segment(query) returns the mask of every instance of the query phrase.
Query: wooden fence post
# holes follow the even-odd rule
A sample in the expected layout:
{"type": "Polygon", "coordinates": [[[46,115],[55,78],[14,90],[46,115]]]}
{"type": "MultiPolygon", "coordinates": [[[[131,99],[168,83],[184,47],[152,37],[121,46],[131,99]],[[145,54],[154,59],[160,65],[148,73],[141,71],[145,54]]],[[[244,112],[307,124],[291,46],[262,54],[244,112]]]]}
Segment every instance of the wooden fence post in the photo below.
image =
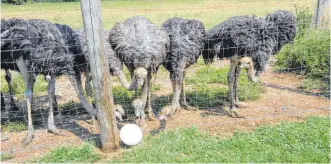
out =
{"type": "MultiPolygon", "coordinates": [[[[325,19],[330,16],[330,1],[328,0],[317,0],[316,8],[314,14],[312,18],[311,27],[316,27],[320,26],[323,22],[322,23],[323,19],[325,19]]],[[[328,21],[326,22],[329,26],[329,21],[331,20],[327,19],[329,20],[325,20],[323,21],[328,21]]]]}
{"type": "Polygon", "coordinates": [[[111,77],[109,69],[108,61],[106,56],[104,48],[103,31],[103,27],[101,13],[100,0],[80,0],[85,32],[85,36],[87,40],[88,56],[92,77],[93,86],[95,91],[95,102],[98,113],[99,126],[100,130],[101,146],[102,151],[106,153],[120,149],[119,142],[119,137],[117,132],[117,128],[116,119],[113,111],[114,109],[114,105],[112,91],[111,77]]]}

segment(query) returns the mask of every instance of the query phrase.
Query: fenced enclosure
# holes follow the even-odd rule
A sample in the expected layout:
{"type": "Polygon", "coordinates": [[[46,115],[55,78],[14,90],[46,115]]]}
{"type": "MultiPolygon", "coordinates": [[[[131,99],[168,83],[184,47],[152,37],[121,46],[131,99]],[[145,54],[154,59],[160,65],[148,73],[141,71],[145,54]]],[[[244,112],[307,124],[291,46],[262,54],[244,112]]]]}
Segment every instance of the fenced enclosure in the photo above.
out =
{"type": "MultiPolygon", "coordinates": [[[[145,60],[133,60],[144,63],[126,63],[126,57],[108,58],[112,79],[112,91],[116,112],[126,111],[123,120],[117,119],[117,125],[119,129],[125,124],[135,122],[137,116],[143,117],[144,113],[137,114],[136,99],[146,99],[146,123],[143,127],[144,134],[158,135],[162,130],[196,126],[209,134],[224,138],[230,136],[236,131],[250,131],[261,125],[278,123],[285,120],[292,121],[301,121],[310,116],[329,116],[330,41],[329,16],[323,14],[322,18],[316,21],[316,13],[324,13],[316,11],[317,2],[313,0],[288,0],[228,1],[222,0],[198,1],[194,0],[184,1],[116,1],[101,1],[102,22],[105,31],[103,37],[106,45],[104,48],[106,55],[116,54],[123,49],[115,38],[125,30],[126,20],[137,15],[144,17],[150,22],[143,31],[163,30],[165,21],[174,17],[199,20],[203,25],[207,36],[210,29],[234,16],[256,15],[257,21],[278,10],[290,11],[295,16],[296,36],[268,59],[268,67],[262,72],[259,83],[252,83],[247,76],[250,70],[242,70],[238,80],[239,94],[235,92],[242,104],[234,104],[229,96],[229,88],[228,73],[230,69],[230,57],[221,59],[222,55],[211,64],[206,64],[202,54],[202,50],[211,50],[215,47],[201,46],[198,61],[187,64],[183,84],[186,95],[186,104],[180,103],[178,107],[173,99],[175,91],[170,73],[164,65],[169,59],[170,49],[173,45],[174,35],[169,35],[169,45],[165,45],[164,53],[145,60]],[[150,81],[150,97],[144,89],[139,89],[136,93],[130,86],[139,84],[130,83],[123,87],[123,77],[131,82],[140,78],[134,69],[148,64],[153,66],[146,68],[146,76],[152,77],[142,82],[149,86],[150,81]],[[243,118],[235,118],[231,114],[231,105],[237,105],[237,110],[243,118]],[[172,112],[172,108],[179,108],[171,119],[159,120],[159,116],[164,116],[172,112]],[[120,60],[123,67],[117,66],[116,60],[120,60]],[[319,26],[313,28],[317,21],[319,26]],[[152,108],[148,107],[149,100],[152,108]],[[115,24],[122,21],[122,25],[115,24]]],[[[40,156],[59,146],[69,144],[79,145],[86,141],[100,142],[100,134],[99,127],[86,109],[93,108],[92,103],[97,104],[99,100],[95,99],[91,83],[89,60],[86,56],[87,48],[85,37],[80,2],[53,3],[32,1],[17,5],[2,4],[1,19],[20,18],[25,20],[19,25],[11,25],[6,29],[2,20],[1,33],[1,92],[3,96],[1,114],[1,154],[9,154],[8,161],[27,161],[40,156]],[[25,54],[18,51],[24,50],[23,42],[13,42],[19,35],[12,35],[20,32],[22,26],[28,40],[32,42],[27,49],[36,54],[43,54],[24,59],[26,67],[25,72],[18,65],[19,58],[15,54],[25,54]],[[31,108],[34,131],[34,136],[30,143],[23,147],[21,141],[28,135],[28,108],[31,108]],[[48,109],[54,107],[54,126],[49,123],[50,114],[48,109]],[[82,40],[73,43],[67,38],[77,36],[82,40]],[[24,87],[34,83],[33,92],[24,87]],[[46,22],[35,22],[28,19],[42,19],[46,22]],[[6,83],[11,78],[11,89],[6,83]],[[53,25],[56,23],[70,27],[53,25]],[[69,27],[75,31],[71,35],[69,27]],[[81,82],[74,77],[82,78],[81,82]],[[54,29],[48,31],[42,29],[54,29]]],[[[146,33],[136,34],[128,32],[131,37],[153,39],[145,43],[156,46],[155,42],[167,42],[158,38],[163,32],[152,35],[146,33]]],[[[224,52],[230,49],[239,51],[240,47],[231,45],[219,51],[224,52]]],[[[244,29],[242,28],[232,29],[232,33],[242,33],[244,29]]],[[[323,12],[329,14],[329,6],[323,12]]],[[[220,38],[237,40],[239,38],[220,38]]],[[[145,46],[146,52],[151,47],[145,46]]]]}

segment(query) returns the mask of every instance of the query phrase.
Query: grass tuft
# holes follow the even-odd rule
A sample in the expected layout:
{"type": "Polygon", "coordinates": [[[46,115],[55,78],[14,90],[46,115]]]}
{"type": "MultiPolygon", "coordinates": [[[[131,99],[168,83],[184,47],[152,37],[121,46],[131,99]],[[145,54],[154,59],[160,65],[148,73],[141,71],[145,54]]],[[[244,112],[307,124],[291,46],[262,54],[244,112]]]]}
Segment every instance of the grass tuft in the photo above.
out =
{"type": "Polygon", "coordinates": [[[12,159],[15,157],[11,154],[3,153],[0,154],[0,158],[1,160],[0,161],[7,161],[12,159]]]}
{"type": "Polygon", "coordinates": [[[325,163],[330,161],[330,148],[329,144],[330,138],[329,134],[330,130],[329,117],[310,117],[306,122],[294,123],[290,123],[284,122],[276,126],[263,126],[250,133],[238,132],[231,138],[223,140],[219,140],[214,137],[210,136],[199,131],[196,127],[186,128],[182,128],[175,130],[162,132],[159,136],[154,138],[148,137],[144,140],[144,144],[135,147],[110,162],[134,162],[139,163],[143,162],[153,163],[196,162],[208,163],[223,162],[227,162],[236,163],[240,162],[247,163],[262,163],[271,162],[284,163],[282,162],[309,163],[321,162],[325,163]]]}
{"type": "Polygon", "coordinates": [[[98,161],[101,157],[101,156],[94,151],[94,145],[91,143],[84,143],[83,145],[79,146],[67,146],[69,145],[64,146],[60,146],[60,147],[55,149],[48,154],[38,159],[36,159],[32,162],[43,163],[62,163],[81,162],[90,163],[98,161]]]}
{"type": "Polygon", "coordinates": [[[21,122],[12,122],[14,123],[2,124],[1,127],[1,131],[4,132],[21,132],[27,129],[25,124],[21,122]]]}

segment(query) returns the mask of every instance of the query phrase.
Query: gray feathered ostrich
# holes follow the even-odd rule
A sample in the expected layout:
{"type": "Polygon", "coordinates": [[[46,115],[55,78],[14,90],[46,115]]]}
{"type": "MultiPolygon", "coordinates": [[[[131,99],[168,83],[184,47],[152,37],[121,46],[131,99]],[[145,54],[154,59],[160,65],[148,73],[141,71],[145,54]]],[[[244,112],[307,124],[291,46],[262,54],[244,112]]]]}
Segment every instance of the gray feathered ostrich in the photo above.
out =
{"type": "Polygon", "coordinates": [[[66,46],[62,35],[55,25],[45,20],[32,19],[30,20],[20,20],[12,23],[12,27],[1,33],[1,58],[3,55],[11,55],[8,58],[8,64],[14,64],[9,68],[11,69],[19,71],[23,77],[25,85],[25,94],[27,103],[28,123],[28,133],[22,142],[24,146],[31,142],[34,135],[34,129],[32,123],[32,119],[31,112],[32,108],[33,88],[36,74],[43,74],[48,82],[48,89],[47,89],[49,100],[49,112],[47,128],[51,132],[55,134],[60,134],[54,123],[53,110],[55,99],[55,77],[64,74],[69,75],[70,78],[76,89],[78,90],[79,96],[84,107],[91,115],[96,115],[96,110],[89,106],[86,99],[82,101],[85,97],[83,92],[81,83],[78,72],[74,67],[74,56],[71,54],[66,46]]]}
{"type": "MultiPolygon", "coordinates": [[[[257,82],[260,75],[265,69],[271,55],[277,52],[281,47],[281,46],[289,41],[282,41],[280,45],[277,41],[286,38],[282,36],[287,35],[290,41],[295,35],[295,31],[293,36],[293,28],[286,28],[293,25],[292,19],[286,23],[285,22],[279,23],[272,21],[271,15],[269,21],[251,16],[235,16],[217,25],[208,31],[207,34],[205,48],[203,52],[203,58],[207,64],[213,61],[214,56],[216,55],[220,58],[231,58],[231,63],[230,70],[227,77],[228,79],[229,90],[230,112],[231,116],[236,117],[243,117],[235,111],[236,106],[238,107],[242,106],[239,101],[238,90],[238,80],[241,68],[245,68],[246,69],[249,80],[253,82],[257,82]]],[[[276,13],[278,19],[272,19],[275,20],[287,20],[280,18],[285,15],[276,13]]]]}
{"type": "MultiPolygon", "coordinates": [[[[87,44],[84,30],[82,29],[73,30],[69,27],[65,25],[56,24],[57,26],[66,37],[66,42],[69,47],[69,51],[72,52],[75,57],[75,64],[79,68],[75,70],[79,70],[86,75],[85,87],[86,92],[89,97],[92,96],[92,87],[90,84],[91,79],[89,74],[89,70],[88,57],[87,58],[88,53],[87,44]]],[[[115,56],[115,54],[107,40],[108,38],[108,32],[104,31],[105,47],[105,54],[107,55],[109,66],[110,71],[113,76],[119,77],[121,84],[127,89],[131,90],[137,86],[135,79],[130,83],[127,82],[123,72],[122,64],[119,58],[115,56]]],[[[122,117],[125,113],[121,105],[115,105],[115,114],[122,122],[122,117]]]]}
{"type": "Polygon", "coordinates": [[[270,14],[268,14],[265,18],[265,20],[274,24],[278,30],[278,32],[276,38],[277,43],[273,50],[273,54],[275,54],[278,52],[279,52],[283,45],[288,44],[286,43],[291,43],[296,35],[296,18],[291,12],[283,10],[278,10],[270,14]]]}
{"type": "Polygon", "coordinates": [[[183,93],[183,98],[181,104],[185,108],[190,110],[195,109],[188,105],[186,101],[185,91],[184,87],[185,69],[192,65],[196,63],[203,49],[204,43],[205,34],[205,30],[204,26],[202,22],[198,20],[193,20],[178,18],[171,18],[163,23],[162,26],[167,32],[170,38],[170,42],[169,51],[167,55],[166,61],[164,63],[165,68],[170,72],[170,78],[172,82],[174,95],[173,96],[172,105],[171,110],[172,108],[171,114],[174,114],[175,111],[180,109],[180,98],[181,90],[183,93]]]}
{"type": "Polygon", "coordinates": [[[216,55],[220,58],[231,58],[231,63],[230,70],[227,77],[228,79],[229,90],[230,112],[231,116],[236,117],[243,117],[235,111],[235,106],[240,107],[238,92],[238,80],[241,68],[245,68],[246,69],[249,80],[253,82],[257,82],[259,76],[264,70],[276,44],[276,38],[277,30],[273,23],[268,22],[263,19],[257,18],[253,16],[236,16],[228,19],[212,28],[207,32],[205,48],[203,52],[203,57],[206,63],[212,62],[214,56],[216,55]]]}
{"type": "Polygon", "coordinates": [[[169,38],[166,32],[151,23],[150,21],[143,17],[139,16],[135,16],[128,19],[122,23],[116,23],[109,33],[109,41],[114,51],[121,61],[121,62],[125,64],[133,76],[138,78],[134,79],[143,84],[142,94],[140,98],[133,101],[133,105],[135,109],[135,113],[137,117],[140,117],[139,123],[142,127],[144,124],[145,117],[144,108],[145,108],[147,99],[148,99],[147,106],[148,113],[148,117],[150,120],[154,120],[154,118],[150,100],[150,84],[152,76],[152,73],[156,73],[160,65],[165,61],[166,57],[167,48],[169,44],[169,38]]]}

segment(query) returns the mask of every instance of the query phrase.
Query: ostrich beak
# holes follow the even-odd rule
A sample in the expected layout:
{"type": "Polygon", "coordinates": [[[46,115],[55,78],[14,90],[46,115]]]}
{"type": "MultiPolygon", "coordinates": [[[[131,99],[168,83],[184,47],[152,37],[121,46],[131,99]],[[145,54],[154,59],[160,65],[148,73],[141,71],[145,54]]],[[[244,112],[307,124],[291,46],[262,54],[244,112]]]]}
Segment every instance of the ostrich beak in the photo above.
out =
{"type": "Polygon", "coordinates": [[[120,112],[116,111],[115,112],[115,116],[121,121],[123,121],[122,114],[120,112]]]}
{"type": "Polygon", "coordinates": [[[251,82],[256,83],[259,79],[259,77],[260,73],[255,71],[254,67],[254,63],[251,57],[244,57],[240,59],[240,66],[241,68],[245,68],[246,69],[248,78],[251,82]]]}
{"type": "Polygon", "coordinates": [[[138,85],[142,86],[144,83],[144,79],[138,79],[137,81],[138,85]]]}

